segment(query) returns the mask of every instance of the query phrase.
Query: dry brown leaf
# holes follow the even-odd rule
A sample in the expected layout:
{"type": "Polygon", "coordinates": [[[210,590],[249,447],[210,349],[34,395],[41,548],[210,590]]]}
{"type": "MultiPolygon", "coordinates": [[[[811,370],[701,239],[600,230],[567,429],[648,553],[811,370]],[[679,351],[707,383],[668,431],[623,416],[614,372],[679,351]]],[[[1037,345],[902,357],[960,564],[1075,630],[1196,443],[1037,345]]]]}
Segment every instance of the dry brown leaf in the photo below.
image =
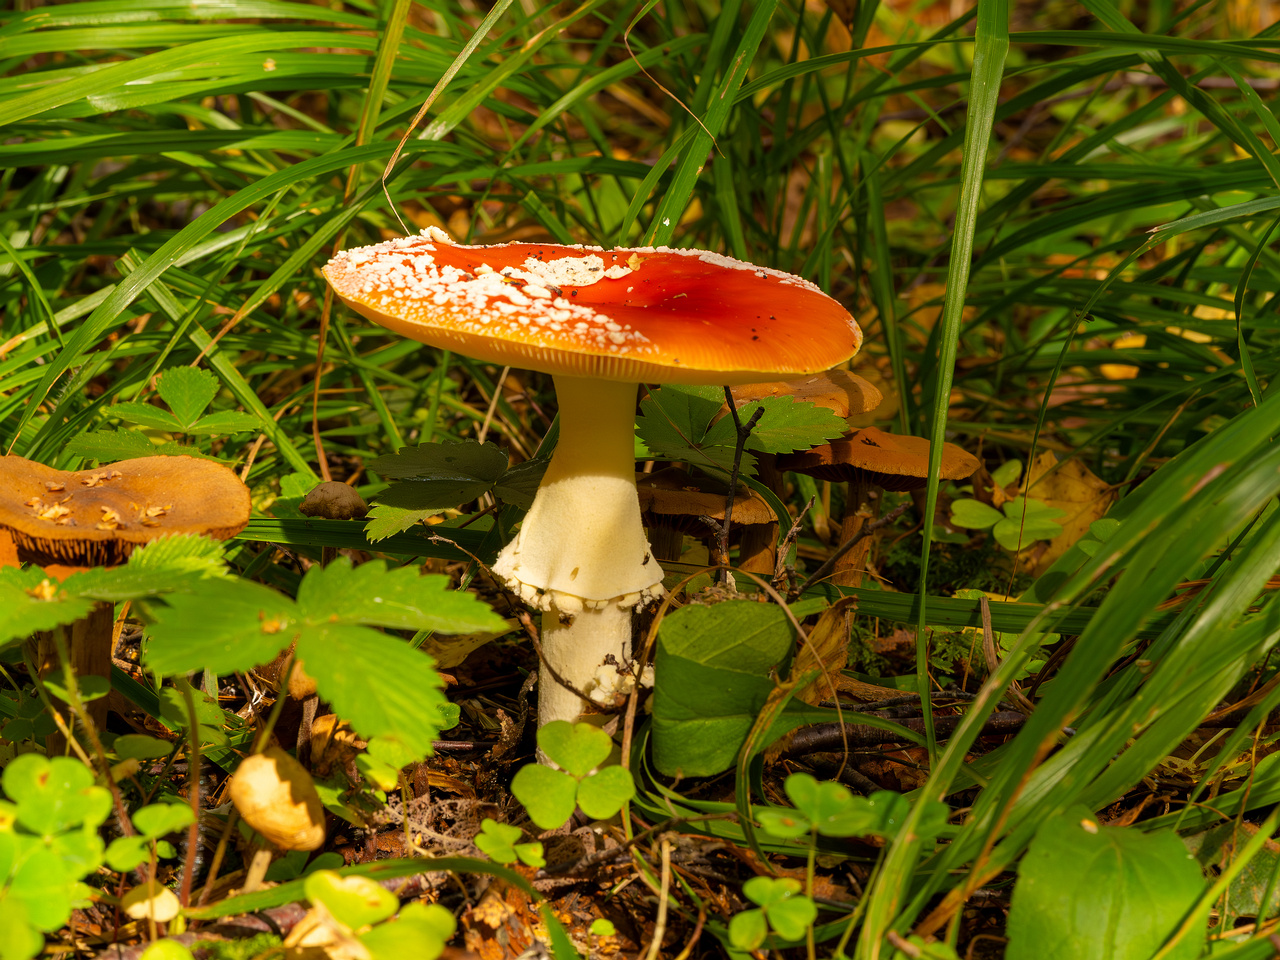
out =
{"type": "Polygon", "coordinates": [[[819,671],[819,676],[798,690],[796,698],[812,705],[834,698],[841,673],[847,662],[850,631],[849,619],[857,598],[845,597],[836,602],[821,615],[818,622],[809,632],[808,641],[799,649],[793,667],[792,676],[801,677],[815,670],[819,671]]]}
{"type": "Polygon", "coordinates": [[[1053,472],[1048,472],[1059,463],[1053,451],[1044,451],[1031,466],[1024,488],[1027,496],[1044,502],[1065,512],[1065,516],[1057,518],[1063,525],[1063,531],[1049,543],[1048,547],[1039,557],[1034,571],[1037,575],[1047,569],[1070,547],[1087,533],[1090,524],[1104,516],[1115,498],[1114,489],[1092,473],[1077,459],[1072,459],[1053,472]]]}
{"type": "Polygon", "coordinates": [[[442,638],[430,637],[423,644],[422,649],[433,657],[438,668],[445,669],[460,666],[474,650],[513,631],[520,629],[518,621],[508,619],[506,628],[496,632],[487,632],[442,638]]]}

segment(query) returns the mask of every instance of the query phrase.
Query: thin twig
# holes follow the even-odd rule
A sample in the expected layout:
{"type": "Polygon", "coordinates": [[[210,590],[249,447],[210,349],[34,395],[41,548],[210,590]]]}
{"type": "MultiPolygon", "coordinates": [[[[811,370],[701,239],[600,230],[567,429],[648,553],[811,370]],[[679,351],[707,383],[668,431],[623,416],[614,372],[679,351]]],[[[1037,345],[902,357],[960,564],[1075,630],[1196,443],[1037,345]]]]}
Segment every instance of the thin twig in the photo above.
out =
{"type": "Polygon", "coordinates": [[[727,585],[730,574],[728,563],[730,526],[741,462],[745,449],[745,443],[754,428],[764,414],[764,407],[758,407],[746,424],[742,424],[730,386],[725,386],[724,391],[729,411],[734,423],[736,434],[735,450],[730,477],[723,523],[719,525],[718,536],[719,553],[725,564],[720,573],[720,582],[727,585]]]}
{"type": "Polygon", "coordinates": [[[857,534],[838,548],[802,585],[796,593],[801,594],[810,587],[832,573],[837,562],[864,538],[889,525],[901,516],[910,504],[904,503],[880,518],[865,524],[857,534]]]}

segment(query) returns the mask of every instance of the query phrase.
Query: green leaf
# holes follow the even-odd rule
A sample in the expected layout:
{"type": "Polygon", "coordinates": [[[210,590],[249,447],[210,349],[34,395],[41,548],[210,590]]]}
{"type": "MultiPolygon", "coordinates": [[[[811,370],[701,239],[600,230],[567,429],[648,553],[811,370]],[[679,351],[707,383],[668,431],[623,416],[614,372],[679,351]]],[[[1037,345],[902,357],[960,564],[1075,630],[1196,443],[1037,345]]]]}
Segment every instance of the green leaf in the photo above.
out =
{"type": "Polygon", "coordinates": [[[1004,504],[1003,509],[1007,518],[1016,519],[1023,514],[1025,501],[1025,515],[1028,522],[1034,519],[1038,521],[1049,521],[1066,516],[1066,511],[1056,507],[1051,506],[1043,501],[1032,498],[1015,497],[1004,504]]]}
{"type": "Polygon", "coordinates": [[[519,769],[513,778],[510,791],[522,803],[533,822],[544,829],[555,829],[564,824],[572,815],[576,805],[577,781],[567,774],[536,763],[529,763],[519,769]]]}
{"type": "MultiPolygon", "coordinates": [[[[1139,829],[1102,826],[1088,807],[1078,806],[1042,824],[1019,866],[1008,922],[1007,960],[1147,960],[1182,921],[1203,890],[1205,882],[1193,857],[1172,831],[1144,834],[1139,829]]],[[[1172,960],[1199,957],[1203,938],[1186,936],[1168,955],[1172,960]]]]}
{"type": "Polygon", "coordinates": [[[577,804],[587,816],[597,820],[606,820],[617,815],[624,805],[634,797],[636,792],[634,781],[630,771],[618,765],[603,767],[594,774],[586,777],[579,783],[577,794],[577,804]]]}
{"type": "Polygon", "coordinates": [[[292,600],[262,585],[248,581],[228,578],[202,581],[198,594],[169,594],[163,600],[146,602],[150,640],[143,657],[149,668],[162,675],[175,675],[203,669],[225,674],[248,669],[271,660],[293,637],[296,614],[292,600]]]}
{"type": "Polygon", "coordinates": [[[0,569],[0,644],[27,638],[39,631],[46,631],[86,617],[93,607],[93,601],[77,596],[51,579],[45,578],[43,571],[35,567],[25,568],[8,567],[0,569]]]}
{"type": "Polygon", "coordinates": [[[121,872],[133,870],[150,858],[150,841],[144,836],[122,836],[113,839],[106,849],[104,857],[106,864],[114,870],[121,872]]]}
{"type": "Polygon", "coordinates": [[[194,960],[194,955],[182,944],[172,939],[161,939],[153,942],[149,945],[138,960],[194,960]]]}
{"type": "Polygon", "coordinates": [[[955,526],[967,529],[986,529],[1004,520],[1005,516],[999,511],[989,505],[973,499],[959,499],[952,502],[952,511],[951,522],[955,526]]]}
{"type": "Polygon", "coordinates": [[[227,572],[224,559],[226,550],[224,544],[209,537],[193,535],[179,535],[161,538],[135,550],[130,556],[126,565],[131,570],[144,570],[155,576],[167,571],[197,572],[206,575],[226,576],[227,572]]]}
{"type": "Polygon", "coordinates": [[[743,894],[753,902],[759,904],[769,926],[781,936],[790,940],[801,940],[817,916],[816,905],[807,897],[800,894],[801,886],[795,879],[758,876],[750,879],[743,884],[743,894]]]}
{"type": "MultiPolygon", "coordinates": [[[[724,404],[724,394],[722,388],[679,385],[663,387],[650,393],[641,403],[641,414],[637,420],[638,435],[655,458],[685,461],[706,468],[730,469],[734,451],[732,445],[726,450],[723,441],[703,447],[713,420],[724,404]]],[[[747,476],[754,474],[754,458],[743,456],[743,471],[747,476]]]]}
{"type": "Polygon", "coordinates": [[[1037,540],[1052,539],[1062,532],[1062,526],[1050,520],[1033,520],[1029,516],[1024,524],[1017,517],[1003,519],[992,528],[992,534],[1002,547],[1011,551],[1027,546],[1037,540]]]}
{"type": "Polygon", "coordinates": [[[121,758],[154,759],[167,756],[173,750],[173,745],[166,741],[150,736],[137,734],[126,734],[116,737],[112,745],[112,752],[121,758]]]}
{"type": "Polygon", "coordinates": [[[538,488],[549,462],[547,458],[537,458],[514,465],[506,471],[493,487],[493,492],[497,498],[504,502],[525,510],[530,508],[538,488]]]}
{"type": "Polygon", "coordinates": [[[44,946],[44,938],[31,924],[26,906],[22,900],[9,891],[0,890],[0,960],[31,960],[39,954],[44,946]]]}
{"type": "Polygon", "coordinates": [[[784,612],[776,606],[746,601],[730,601],[712,606],[688,605],[667,615],[660,627],[655,671],[664,679],[655,689],[653,713],[654,761],[659,770],[670,775],[709,776],[729,768],[775,684],[768,674],[783,662],[794,645],[794,632],[784,612]]]}
{"type": "Polygon", "coordinates": [[[377,496],[377,502],[371,507],[365,531],[371,542],[385,539],[429,517],[478,498],[491,489],[492,485],[489,481],[458,479],[425,479],[421,480],[409,480],[393,484],[377,496]]]}
{"type": "Polygon", "coordinates": [[[537,732],[537,743],[549,759],[571,775],[580,779],[607,759],[613,745],[609,736],[597,727],[589,723],[571,723],[567,721],[553,721],[542,726],[537,732]]]}
{"type": "Polygon", "coordinates": [[[499,823],[489,818],[483,818],[481,825],[481,833],[477,834],[474,839],[476,846],[496,862],[503,863],[513,862],[518,858],[513,846],[522,837],[522,831],[517,827],[499,823]]]}
{"type": "Polygon", "coordinates": [[[185,429],[193,425],[213,400],[220,386],[218,379],[206,369],[186,366],[165,369],[159,376],[158,393],[185,429]]]}
{"type": "MultiPolygon", "coordinates": [[[[832,837],[847,837],[872,835],[893,836],[910,811],[910,803],[900,795],[889,791],[878,791],[869,797],[856,797],[840,783],[820,782],[807,773],[792,773],[786,780],[784,788],[804,820],[822,835],[832,837]]],[[[763,822],[766,814],[777,811],[761,811],[759,818],[763,822]]],[[[945,823],[946,810],[944,806],[943,816],[945,823]]]]}
{"type": "Polygon", "coordinates": [[[105,821],[110,811],[110,794],[103,788],[95,786],[92,773],[79,761],[64,757],[45,758],[37,754],[23,754],[8,763],[4,769],[2,783],[6,794],[16,805],[17,820],[24,827],[39,835],[48,836],[82,825],[95,828],[105,821]]]}
{"type": "MultiPolygon", "coordinates": [[[[776,454],[810,449],[842,436],[849,428],[845,421],[829,409],[789,397],[770,397],[748,403],[739,409],[739,418],[745,424],[760,408],[764,411],[746,441],[747,449],[776,454]]],[[[704,444],[727,447],[731,453],[736,441],[736,430],[731,416],[724,416],[710,428],[704,440],[704,444]]]]}
{"type": "Polygon", "coordinates": [[[207,455],[194,448],[171,442],[156,444],[140,432],[125,430],[117,431],[101,430],[78,435],[67,442],[63,449],[69,454],[105,463],[126,459],[158,455],[185,455],[220,462],[219,458],[207,455]]]}
{"type": "Polygon", "coordinates": [[[389,570],[384,561],[372,561],[353,568],[350,559],[341,556],[325,567],[315,565],[307,573],[298,591],[298,615],[316,624],[335,622],[374,625],[407,630],[428,630],[449,634],[486,632],[504,629],[506,622],[473,594],[451,589],[448,576],[434,574],[422,575],[419,566],[406,566],[389,570]]]}
{"type": "MultiPolygon", "coordinates": [[[[98,699],[109,694],[111,687],[109,678],[100,676],[84,675],[76,678],[76,687],[81,699],[86,702],[98,699]]],[[[45,686],[52,695],[64,703],[70,703],[71,699],[68,692],[57,678],[61,674],[56,674],[45,680],[45,686]]]]}
{"type": "Polygon", "coordinates": [[[991,473],[992,479],[998,487],[1006,487],[1017,480],[1021,475],[1023,467],[1023,462],[1015,458],[1007,461],[991,473]]]}
{"type": "Polygon", "coordinates": [[[783,839],[796,839],[810,834],[812,825],[808,818],[798,811],[779,807],[759,810],[756,814],[756,818],[762,828],[771,835],[783,839]]]}
{"type": "Polygon", "coordinates": [[[184,424],[170,412],[150,404],[138,402],[120,402],[107,409],[108,415],[127,422],[154,429],[172,432],[182,432],[184,424]]]}
{"type": "Polygon", "coordinates": [[[396,921],[380,924],[358,938],[374,960],[400,960],[411,957],[432,960],[442,954],[447,941],[453,934],[453,916],[441,905],[415,902],[405,906],[396,921]]]}
{"type": "Polygon", "coordinates": [[[190,806],[185,803],[158,803],[143,807],[132,814],[132,820],[135,827],[144,837],[155,838],[184,829],[192,823],[194,818],[190,806]]]}
{"type": "Polygon", "coordinates": [[[754,951],[763,944],[768,933],[764,912],[759,909],[750,909],[736,914],[731,918],[728,928],[730,943],[739,950],[754,951]]]}
{"type": "Polygon", "coordinates": [[[262,422],[257,415],[235,411],[221,411],[204,416],[187,428],[186,432],[193,435],[219,435],[260,430],[262,422]]]}
{"type": "Polygon", "coordinates": [[[483,483],[487,487],[499,479],[507,469],[508,456],[494,444],[468,440],[460,442],[440,443],[422,443],[415,447],[406,447],[396,453],[375,458],[368,463],[368,470],[390,479],[408,479],[462,481],[483,483]]]}
{"type": "Polygon", "coordinates": [[[323,903],[336,920],[354,930],[386,919],[396,912],[398,901],[392,893],[370,878],[361,876],[342,876],[332,870],[318,870],[308,875],[304,883],[304,892],[312,903],[323,903]]]}
{"type": "Polygon", "coordinates": [[[350,722],[354,730],[366,739],[384,736],[398,739],[416,760],[428,755],[440,731],[444,701],[443,683],[429,656],[398,639],[364,626],[340,624],[306,625],[299,634],[297,653],[306,665],[307,673],[315,679],[320,696],[332,704],[335,712],[350,722]]]}

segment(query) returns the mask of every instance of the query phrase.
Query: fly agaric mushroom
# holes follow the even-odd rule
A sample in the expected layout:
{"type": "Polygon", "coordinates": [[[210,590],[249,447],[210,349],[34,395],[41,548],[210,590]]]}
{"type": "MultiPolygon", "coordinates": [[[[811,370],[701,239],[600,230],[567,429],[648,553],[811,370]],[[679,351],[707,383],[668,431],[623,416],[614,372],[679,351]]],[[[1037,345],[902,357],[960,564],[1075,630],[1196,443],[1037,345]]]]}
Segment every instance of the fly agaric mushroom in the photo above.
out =
{"type": "MultiPolygon", "coordinates": [[[[920,437],[889,434],[871,426],[805,452],[779,456],[779,469],[805,473],[819,479],[848,483],[840,543],[846,543],[857,535],[872,512],[866,505],[873,487],[900,492],[921,489],[928,484],[929,440],[920,437]]],[[[940,479],[955,480],[969,477],[980,467],[980,461],[955,444],[943,443],[940,479]]],[[[831,582],[841,586],[860,586],[870,540],[866,539],[839,559],[831,582]]]]}
{"type": "MultiPolygon", "coordinates": [[[[135,548],[166,536],[193,533],[226,540],[247,525],[250,512],[250,492],[232,471],[218,463],[188,456],[158,456],[122,461],[94,470],[62,471],[15,456],[1,456],[0,461],[0,533],[12,539],[18,561],[38,563],[58,581],[87,568],[122,564],[135,548]]],[[[87,617],[69,627],[71,666],[76,674],[110,677],[112,636],[112,605],[99,603],[87,617]]],[[[105,719],[106,699],[97,699],[89,703],[89,714],[98,725],[105,719]]],[[[42,675],[51,672],[57,660],[42,653],[42,675]]]]}
{"type": "Polygon", "coordinates": [[[583,709],[577,691],[585,693],[608,654],[624,664],[630,657],[633,612],[661,591],[662,572],[645,540],[634,482],[634,416],[639,382],[722,385],[813,373],[850,358],[861,346],[862,332],[845,309],[806,280],[702,250],[664,248],[614,249],[527,243],[480,246],[456,245],[442,230],[430,229],[423,234],[338,253],[323,272],[340,299],[369,319],[413,339],[493,363],[538,370],[555,376],[561,427],[554,455],[518,534],[500,553],[492,570],[525,600],[542,610],[542,649],[549,669],[573,689],[545,682],[539,696],[539,723],[577,718],[583,709]]]}
{"type": "MultiPolygon", "coordinates": [[[[739,408],[753,401],[771,397],[788,397],[831,410],[837,417],[846,418],[874,411],[884,399],[881,391],[866,379],[843,369],[834,369],[801,379],[740,385],[731,389],[735,405],[739,408]]],[[[744,530],[739,555],[741,569],[771,577],[775,573],[778,526],[776,522],[744,530]]],[[[775,454],[759,452],[757,456],[757,479],[781,496],[783,485],[775,454]]]]}

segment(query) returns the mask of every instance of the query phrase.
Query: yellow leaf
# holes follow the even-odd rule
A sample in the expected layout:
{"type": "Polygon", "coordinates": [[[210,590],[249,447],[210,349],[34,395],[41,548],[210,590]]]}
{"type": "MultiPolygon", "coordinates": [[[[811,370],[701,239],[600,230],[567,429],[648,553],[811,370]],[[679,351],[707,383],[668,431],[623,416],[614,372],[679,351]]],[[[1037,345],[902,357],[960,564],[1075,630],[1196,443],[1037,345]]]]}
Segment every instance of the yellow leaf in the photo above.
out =
{"type": "Polygon", "coordinates": [[[1045,451],[1032,463],[1024,489],[1026,496],[1042,501],[1065,512],[1065,516],[1057,518],[1063,525],[1063,531],[1049,543],[1048,547],[1038,558],[1034,572],[1038,575],[1044,571],[1087,532],[1090,524],[1104,516],[1115,498],[1115,490],[1095,475],[1077,459],[1070,460],[1051,473],[1047,472],[1058,464],[1056,455],[1051,451],[1045,451]]]}

